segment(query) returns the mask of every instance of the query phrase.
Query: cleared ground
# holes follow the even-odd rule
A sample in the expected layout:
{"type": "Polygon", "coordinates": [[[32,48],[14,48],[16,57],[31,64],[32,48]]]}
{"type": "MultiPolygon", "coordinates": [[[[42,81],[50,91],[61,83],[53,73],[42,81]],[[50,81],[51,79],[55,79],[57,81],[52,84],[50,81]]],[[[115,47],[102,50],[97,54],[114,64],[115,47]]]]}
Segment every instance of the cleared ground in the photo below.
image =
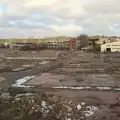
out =
{"type": "Polygon", "coordinates": [[[51,87],[66,86],[81,86],[100,87],[120,87],[120,63],[119,59],[120,55],[119,53],[107,54],[99,54],[89,53],[77,52],[70,56],[66,59],[61,61],[62,63],[62,64],[54,69],[52,69],[48,72],[44,73],[40,73],[37,77],[29,82],[28,81],[28,85],[32,85],[33,84],[38,86],[38,85],[46,87],[47,86],[51,87]]]}
{"type": "MultiPolygon", "coordinates": [[[[99,107],[99,111],[96,114],[97,118],[94,119],[97,120],[106,120],[110,119],[113,115],[115,120],[119,120],[120,116],[120,113],[118,109],[120,108],[120,93],[119,91],[115,91],[111,89],[109,90],[107,87],[116,88],[120,89],[120,53],[112,53],[102,54],[88,53],[73,51],[71,52],[67,52],[67,53],[66,57],[58,58],[54,60],[42,60],[38,59],[24,60],[17,59],[11,60],[7,60],[1,59],[1,74],[0,72],[1,79],[1,81],[3,77],[5,80],[1,82],[0,83],[0,87],[5,88],[9,87],[13,84],[18,80],[24,80],[27,76],[28,81],[25,82],[24,85],[29,86],[35,87],[33,88],[24,88],[22,89],[27,89],[29,91],[33,90],[37,92],[44,92],[46,93],[64,97],[66,99],[72,100],[75,102],[85,102],[88,104],[95,105],[99,107]],[[80,87],[87,87],[87,89],[83,90],[85,89],[80,90],[80,89],[75,90],[67,89],[62,88],[64,86],[65,88],[70,87],[75,87],[73,88],[80,87]],[[35,77],[32,79],[28,79],[31,75],[35,77]],[[102,89],[102,91],[100,87],[106,87],[106,90],[102,89]],[[99,87],[99,90],[94,89],[94,86],[95,87],[99,87]],[[62,87],[60,88],[62,89],[57,89],[54,87],[62,87]],[[88,89],[88,87],[92,87],[93,89],[88,89]],[[105,116],[107,117],[105,118],[101,118],[105,116]],[[114,115],[113,113],[112,111],[114,111],[114,115]],[[116,106],[117,103],[117,108],[116,106]]],[[[38,52],[34,51],[29,52],[27,51],[23,53],[23,52],[14,53],[16,51],[12,51],[14,54],[12,55],[10,51],[6,50],[5,51],[5,57],[29,57],[33,56],[42,57],[55,57],[58,51],[39,51],[42,53],[41,56],[38,56],[38,52]]],[[[93,120],[94,117],[90,118],[87,119],[89,120],[93,120]]],[[[4,52],[4,50],[1,51],[4,52]]]]}

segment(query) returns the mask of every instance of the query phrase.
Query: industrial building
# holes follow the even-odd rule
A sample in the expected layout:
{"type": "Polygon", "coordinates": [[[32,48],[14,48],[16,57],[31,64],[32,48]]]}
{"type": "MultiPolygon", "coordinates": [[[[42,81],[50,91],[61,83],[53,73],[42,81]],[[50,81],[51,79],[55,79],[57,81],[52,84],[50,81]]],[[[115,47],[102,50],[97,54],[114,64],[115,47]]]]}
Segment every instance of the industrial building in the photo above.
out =
{"type": "Polygon", "coordinates": [[[37,48],[37,44],[33,43],[25,43],[19,42],[21,43],[13,43],[10,47],[10,49],[25,50],[26,50],[30,49],[28,50],[32,49],[30,50],[35,49],[37,48]]]}
{"type": "Polygon", "coordinates": [[[76,39],[72,38],[55,38],[57,39],[53,39],[49,40],[46,42],[48,50],[49,49],[76,49],[77,48],[77,44],[76,39]]]}
{"type": "Polygon", "coordinates": [[[118,42],[114,42],[101,45],[101,52],[120,52],[120,41],[116,41],[118,42]]]}
{"type": "Polygon", "coordinates": [[[78,48],[79,48],[80,45],[79,40],[75,40],[77,39],[70,37],[66,37],[62,36],[64,37],[53,37],[42,39],[13,39],[10,44],[10,48],[13,49],[21,49],[26,48],[30,47],[28,48],[39,49],[43,49],[58,50],[66,50],[64,49],[69,50],[74,50],[78,48]]]}

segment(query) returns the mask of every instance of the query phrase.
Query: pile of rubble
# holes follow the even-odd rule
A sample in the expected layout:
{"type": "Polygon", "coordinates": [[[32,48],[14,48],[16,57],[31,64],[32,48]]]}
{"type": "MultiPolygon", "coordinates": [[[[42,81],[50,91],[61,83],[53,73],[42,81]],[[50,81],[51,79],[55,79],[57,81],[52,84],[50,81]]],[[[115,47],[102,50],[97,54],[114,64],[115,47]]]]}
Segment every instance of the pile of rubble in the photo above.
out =
{"type": "Polygon", "coordinates": [[[82,102],[84,103],[75,104],[71,101],[64,100],[63,98],[59,98],[52,95],[41,94],[35,93],[30,93],[18,94],[13,96],[8,92],[4,92],[6,93],[1,93],[0,100],[0,120],[9,120],[7,119],[14,120],[86,120],[87,118],[88,117],[94,114],[94,112],[98,110],[98,108],[94,106],[90,106],[86,105],[86,103],[82,102]]]}

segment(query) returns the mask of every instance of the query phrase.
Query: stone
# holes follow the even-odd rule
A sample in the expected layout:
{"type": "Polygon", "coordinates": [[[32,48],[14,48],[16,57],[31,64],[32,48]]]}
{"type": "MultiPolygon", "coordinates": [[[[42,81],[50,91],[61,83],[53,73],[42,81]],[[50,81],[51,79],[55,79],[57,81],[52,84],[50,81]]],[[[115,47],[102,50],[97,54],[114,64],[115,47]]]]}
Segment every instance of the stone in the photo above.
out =
{"type": "Polygon", "coordinates": [[[46,101],[42,101],[41,105],[43,108],[47,108],[47,104],[46,101]]]}
{"type": "Polygon", "coordinates": [[[82,102],[81,105],[84,106],[85,104],[85,102],[82,102]]]}
{"type": "Polygon", "coordinates": [[[72,108],[70,106],[66,105],[63,106],[67,109],[67,112],[72,112],[72,108]]]}
{"type": "Polygon", "coordinates": [[[81,108],[82,108],[80,104],[78,105],[77,106],[77,110],[81,110],[81,108]]]}
{"type": "Polygon", "coordinates": [[[11,98],[10,93],[6,92],[8,93],[2,93],[1,95],[1,99],[6,100],[10,100],[11,98]]]}

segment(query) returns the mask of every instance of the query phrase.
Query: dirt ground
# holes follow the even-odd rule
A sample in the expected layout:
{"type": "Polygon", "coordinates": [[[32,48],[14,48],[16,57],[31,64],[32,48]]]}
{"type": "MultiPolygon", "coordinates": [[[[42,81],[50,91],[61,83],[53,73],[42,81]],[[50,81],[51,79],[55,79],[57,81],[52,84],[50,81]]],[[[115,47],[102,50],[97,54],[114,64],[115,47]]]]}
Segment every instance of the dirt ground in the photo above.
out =
{"type": "Polygon", "coordinates": [[[85,53],[80,52],[78,53],[74,53],[77,55],[68,56],[68,58],[64,60],[60,61],[62,62],[62,64],[54,69],[52,69],[48,72],[44,73],[40,73],[40,74],[36,76],[37,77],[26,84],[31,85],[33,85],[31,84],[38,85],[48,87],[70,86],[79,86],[98,87],[120,87],[120,80],[119,82],[120,76],[120,61],[118,61],[120,55],[119,53],[113,54],[103,54],[85,53]]]}
{"type": "MultiPolygon", "coordinates": [[[[99,109],[94,115],[86,119],[89,120],[119,120],[120,118],[120,82],[120,54],[118,53],[108,53],[104,54],[94,53],[86,53],[79,51],[75,51],[73,52],[66,52],[69,54],[64,58],[57,58],[54,60],[42,60],[38,59],[30,60],[22,60],[18,59],[10,60],[6,60],[2,58],[0,64],[1,65],[0,70],[0,75],[1,79],[0,86],[2,88],[7,88],[14,84],[17,81],[23,80],[26,83],[21,83],[27,86],[34,86],[34,88],[25,88],[25,87],[22,89],[27,89],[28,91],[33,90],[37,92],[44,92],[49,94],[53,94],[57,96],[61,96],[66,99],[71,100],[77,103],[81,102],[85,102],[87,104],[92,105],[96,105],[99,109]],[[33,76],[35,77],[32,79],[27,79],[30,78],[33,76]],[[82,88],[84,87],[85,89],[82,88]]],[[[22,52],[16,51],[0,50],[1,53],[5,52],[4,53],[4,58],[9,57],[55,57],[57,51],[36,51],[24,51],[26,52],[20,51],[22,52]]]]}
{"type": "Polygon", "coordinates": [[[45,50],[31,51],[22,51],[16,50],[4,49],[0,49],[0,56],[3,57],[55,57],[56,56],[56,52],[60,52],[59,51],[45,50]]]}

